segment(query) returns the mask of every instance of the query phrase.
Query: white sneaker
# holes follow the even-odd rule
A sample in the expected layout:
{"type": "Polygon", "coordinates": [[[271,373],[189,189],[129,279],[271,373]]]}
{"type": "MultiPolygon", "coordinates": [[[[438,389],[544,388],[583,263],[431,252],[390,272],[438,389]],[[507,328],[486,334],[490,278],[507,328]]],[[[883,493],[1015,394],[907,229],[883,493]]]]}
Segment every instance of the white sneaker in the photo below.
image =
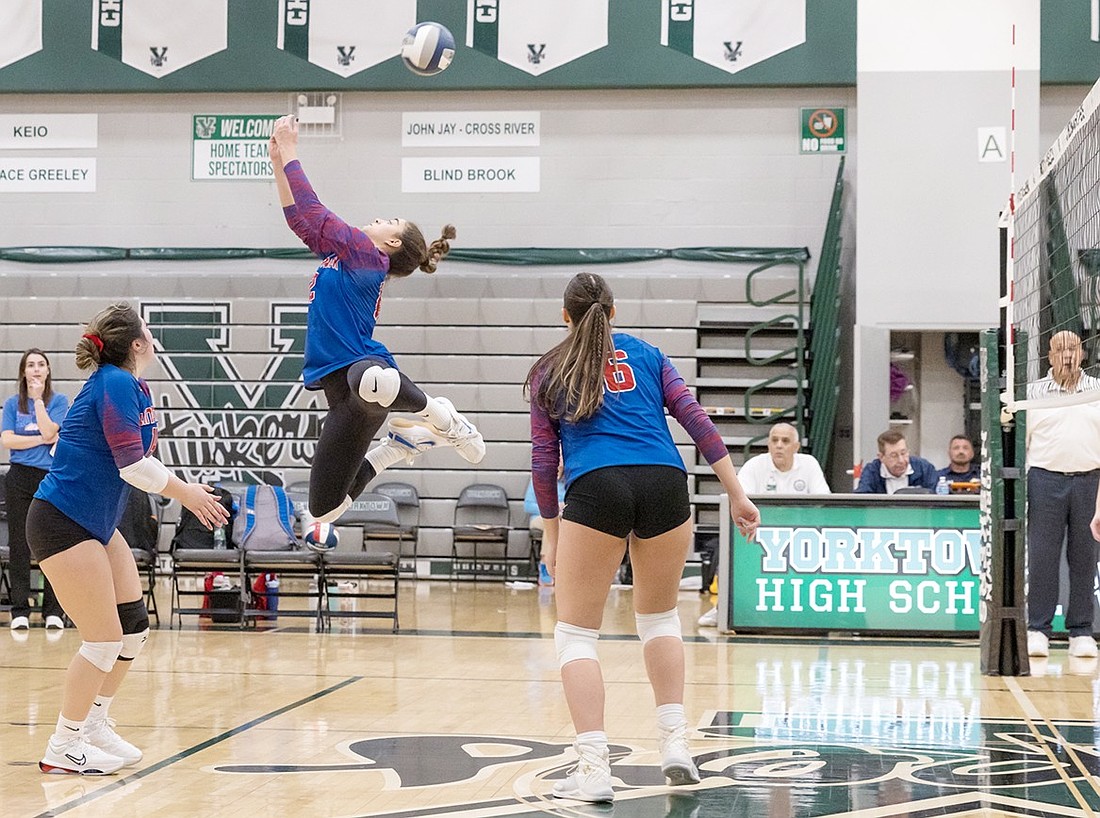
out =
{"type": "Polygon", "coordinates": [[[115,722],[112,718],[95,720],[89,719],[86,723],[84,734],[87,742],[104,751],[123,760],[125,766],[131,766],[139,762],[143,756],[142,751],[138,748],[120,737],[114,730],[115,722]]]}
{"type": "Polygon", "coordinates": [[[701,627],[717,627],[718,615],[717,605],[707,612],[700,616],[697,621],[697,625],[701,627]]]}
{"type": "Polygon", "coordinates": [[[452,402],[446,398],[434,398],[447,409],[451,417],[451,426],[449,430],[437,429],[465,460],[476,465],[484,458],[486,451],[484,440],[482,436],[475,426],[456,410],[452,402]]]}
{"type": "Polygon", "coordinates": [[[54,629],[63,630],[65,626],[64,620],[60,617],[55,615],[46,616],[45,623],[45,629],[54,629]]]}
{"type": "Polygon", "coordinates": [[[91,744],[81,735],[66,742],[57,742],[55,737],[50,737],[45,754],[39,764],[40,770],[45,773],[92,775],[108,775],[118,771],[126,764],[124,760],[91,744]]]}
{"type": "Polygon", "coordinates": [[[1028,631],[1027,635],[1028,651],[1028,655],[1034,657],[1045,657],[1049,656],[1049,639],[1044,633],[1037,631],[1028,631]]]}
{"type": "Polygon", "coordinates": [[[551,792],[554,797],[595,803],[612,801],[615,795],[611,785],[611,777],[608,751],[606,747],[600,751],[588,745],[576,744],[575,748],[578,754],[577,764],[565,779],[554,784],[551,792]]]}
{"type": "Polygon", "coordinates": [[[659,747],[662,759],[661,769],[671,786],[678,786],[699,783],[700,776],[689,750],[687,738],[688,726],[684,724],[670,730],[658,725],[659,739],[659,747]]]}
{"type": "Polygon", "coordinates": [[[1069,642],[1069,655],[1074,657],[1083,658],[1095,658],[1098,654],[1097,644],[1094,638],[1088,635],[1070,637],[1069,642]]]}
{"type": "Polygon", "coordinates": [[[12,618],[10,625],[10,629],[13,631],[20,630],[29,630],[29,618],[26,616],[17,616],[12,618]]]}
{"type": "Polygon", "coordinates": [[[429,427],[402,417],[396,417],[389,420],[387,429],[388,433],[387,445],[394,446],[403,452],[406,464],[411,464],[417,455],[434,448],[450,445],[448,441],[443,435],[439,434],[429,427]]]}

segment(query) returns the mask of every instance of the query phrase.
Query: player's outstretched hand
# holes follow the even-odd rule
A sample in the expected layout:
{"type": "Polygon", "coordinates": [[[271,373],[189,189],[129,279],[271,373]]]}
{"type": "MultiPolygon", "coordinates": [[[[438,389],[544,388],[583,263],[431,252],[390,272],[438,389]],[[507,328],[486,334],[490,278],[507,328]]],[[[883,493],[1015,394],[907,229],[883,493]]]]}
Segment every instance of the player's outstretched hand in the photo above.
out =
{"type": "Polygon", "coordinates": [[[219,501],[212,487],[204,484],[187,483],[181,501],[184,506],[194,513],[197,519],[205,525],[207,529],[213,529],[214,525],[221,526],[229,522],[229,513],[219,501]]]}
{"type": "Polygon", "coordinates": [[[297,118],[292,115],[286,115],[276,120],[271,139],[277,146],[280,152],[285,154],[289,150],[296,150],[298,139],[299,128],[297,118]]]}
{"type": "Polygon", "coordinates": [[[732,519],[741,534],[749,541],[754,541],[760,522],[760,512],[748,498],[735,502],[731,500],[730,511],[732,519]]]}

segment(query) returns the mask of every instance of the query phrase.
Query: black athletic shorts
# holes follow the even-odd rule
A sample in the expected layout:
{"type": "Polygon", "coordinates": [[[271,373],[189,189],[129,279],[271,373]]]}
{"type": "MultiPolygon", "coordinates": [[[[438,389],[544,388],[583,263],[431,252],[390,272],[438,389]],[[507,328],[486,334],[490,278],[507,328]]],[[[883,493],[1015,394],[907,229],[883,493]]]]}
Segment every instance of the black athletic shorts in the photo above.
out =
{"type": "Polygon", "coordinates": [[[584,474],[571,484],[566,494],[562,518],[623,539],[632,532],[639,538],[646,539],[663,534],[681,525],[690,518],[690,506],[686,476],[683,470],[668,466],[639,465],[604,467],[584,474]]]}
{"type": "Polygon", "coordinates": [[[86,540],[98,541],[96,537],[51,504],[38,498],[33,498],[26,517],[26,537],[31,554],[38,563],[49,557],[66,550],[86,540]]]}

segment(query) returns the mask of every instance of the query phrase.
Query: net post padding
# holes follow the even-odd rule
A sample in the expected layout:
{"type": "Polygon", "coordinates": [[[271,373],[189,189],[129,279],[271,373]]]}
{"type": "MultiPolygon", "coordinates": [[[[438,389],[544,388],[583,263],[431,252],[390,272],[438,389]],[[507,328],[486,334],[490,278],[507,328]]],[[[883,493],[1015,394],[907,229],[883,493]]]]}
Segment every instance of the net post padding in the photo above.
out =
{"type": "Polygon", "coordinates": [[[982,416],[981,531],[981,546],[979,604],[980,638],[980,668],[983,675],[1006,676],[1024,676],[1030,674],[1027,644],[1025,569],[1025,488],[1024,455],[1025,434],[1023,413],[1005,413],[999,399],[1002,381],[1000,368],[1001,348],[998,330],[986,330],[981,333],[980,365],[983,384],[981,411],[982,416]]]}

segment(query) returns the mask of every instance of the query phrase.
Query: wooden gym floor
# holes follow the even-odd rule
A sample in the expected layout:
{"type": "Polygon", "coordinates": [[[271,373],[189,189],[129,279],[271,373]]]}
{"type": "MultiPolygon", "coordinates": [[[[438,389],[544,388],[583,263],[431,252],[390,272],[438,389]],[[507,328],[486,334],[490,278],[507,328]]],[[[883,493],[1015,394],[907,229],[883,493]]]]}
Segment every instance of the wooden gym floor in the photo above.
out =
{"type": "Polygon", "coordinates": [[[122,735],[146,750],[141,764],[105,779],[41,775],[35,766],[56,718],[62,672],[79,643],[72,629],[49,641],[39,626],[19,641],[0,631],[0,804],[3,816],[367,816],[614,816],[618,818],[761,816],[1091,816],[1100,813],[1100,691],[1096,660],[1070,660],[1060,645],[1025,678],[982,677],[976,641],[726,637],[694,627],[709,601],[688,590],[681,597],[688,663],[687,710],[696,729],[691,744],[705,779],[697,786],[671,790],[659,776],[651,698],[633,629],[629,589],[612,592],[600,653],[609,688],[607,721],[618,782],[615,805],[586,805],[549,798],[551,784],[570,766],[571,727],[560,690],[552,638],[553,594],[549,589],[510,590],[497,583],[421,582],[402,585],[401,634],[360,631],[342,624],[319,636],[294,619],[253,631],[199,630],[193,617],[179,630],[155,629],[112,710],[122,735]]]}

